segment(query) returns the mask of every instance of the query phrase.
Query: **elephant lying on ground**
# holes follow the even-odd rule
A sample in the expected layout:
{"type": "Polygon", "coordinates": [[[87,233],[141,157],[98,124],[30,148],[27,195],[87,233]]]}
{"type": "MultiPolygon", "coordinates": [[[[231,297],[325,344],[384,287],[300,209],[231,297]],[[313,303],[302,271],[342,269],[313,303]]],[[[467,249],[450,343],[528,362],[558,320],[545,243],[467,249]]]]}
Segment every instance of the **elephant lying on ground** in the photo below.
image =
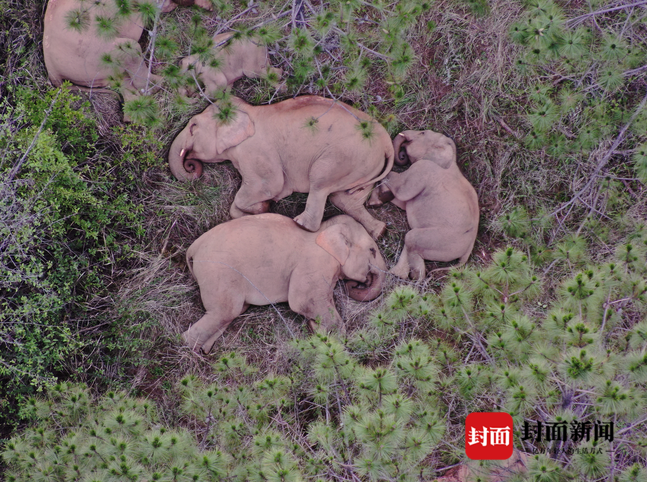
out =
{"type": "MultiPolygon", "coordinates": [[[[146,90],[161,85],[161,77],[154,75],[150,76],[138,42],[143,32],[143,22],[141,14],[136,12],[137,2],[131,2],[129,15],[122,15],[116,0],[89,1],[73,0],[50,0],[45,13],[43,47],[44,59],[50,80],[54,86],[59,86],[67,79],[80,90],[91,90],[101,92],[113,92],[106,89],[110,84],[110,78],[115,76],[115,70],[121,79],[120,91],[126,101],[133,99],[146,90]],[[104,62],[107,57],[111,59],[110,63],[104,62]]],[[[161,12],[169,12],[178,5],[189,6],[194,4],[212,10],[210,0],[160,0],[161,12]]]]}
{"type": "MultiPolygon", "coordinates": [[[[324,330],[343,329],[343,323],[335,307],[332,291],[339,279],[352,280],[347,283],[350,297],[361,301],[374,299],[380,294],[386,266],[376,244],[363,227],[349,216],[340,215],[323,222],[318,232],[311,233],[301,229],[289,218],[276,214],[267,213],[256,216],[248,216],[220,224],[198,238],[187,250],[187,263],[198,283],[206,314],[181,335],[191,348],[208,353],[216,340],[236,317],[243,313],[249,305],[265,305],[287,301],[291,309],[311,320],[317,319],[324,330]]],[[[314,329],[318,324],[312,321],[311,325],[314,329]]]]}
{"type": "Polygon", "coordinates": [[[234,33],[229,32],[213,36],[214,48],[214,56],[218,67],[212,67],[201,62],[197,53],[182,59],[180,66],[183,73],[189,72],[196,78],[186,87],[180,89],[180,95],[193,96],[198,92],[196,82],[200,82],[204,87],[203,92],[212,99],[215,92],[227,86],[244,77],[253,78],[262,77],[273,73],[279,80],[283,70],[271,67],[267,48],[256,43],[249,39],[227,41],[234,33]]]}
{"type": "Polygon", "coordinates": [[[194,180],[202,174],[202,161],[212,163],[230,160],[242,176],[242,184],[230,209],[231,216],[235,219],[247,214],[259,214],[268,211],[271,200],[277,201],[295,192],[309,193],[305,210],[294,220],[307,230],[313,232],[319,229],[328,195],[332,203],[361,223],[376,240],[384,231],[385,224],[373,218],[363,206],[374,183],[384,177],[391,170],[394,160],[392,143],[385,129],[366,114],[340,102],[316,96],[303,96],[270,105],[252,106],[233,96],[233,118],[225,122],[218,120],[219,108],[215,103],[199,114],[193,117],[172,143],[169,154],[170,169],[176,178],[183,180],[194,180]]]}
{"type": "Polygon", "coordinates": [[[476,191],[462,174],[456,163],[456,147],[453,140],[439,133],[428,131],[403,131],[393,140],[397,164],[403,165],[410,161],[412,165],[408,170],[402,173],[391,172],[373,193],[368,204],[373,207],[389,201],[405,210],[411,230],[405,235],[405,245],[398,262],[389,272],[405,280],[411,274],[413,279],[425,278],[424,260],[449,262],[458,258],[461,265],[466,262],[474,246],[479,224],[479,207],[476,191]]]}

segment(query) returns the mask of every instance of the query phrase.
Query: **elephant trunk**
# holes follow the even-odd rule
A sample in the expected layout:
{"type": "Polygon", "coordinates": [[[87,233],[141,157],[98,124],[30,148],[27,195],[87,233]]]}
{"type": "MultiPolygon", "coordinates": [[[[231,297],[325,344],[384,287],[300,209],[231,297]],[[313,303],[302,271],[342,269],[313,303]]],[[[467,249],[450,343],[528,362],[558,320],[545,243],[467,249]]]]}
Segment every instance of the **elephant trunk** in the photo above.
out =
{"type": "Polygon", "coordinates": [[[367,283],[363,283],[353,280],[347,280],[345,281],[349,296],[353,299],[359,301],[371,301],[378,297],[381,293],[383,283],[385,279],[386,269],[386,265],[381,255],[378,254],[378,256],[367,277],[367,283]]]}
{"type": "Polygon", "coordinates": [[[393,141],[394,152],[395,158],[395,164],[402,166],[408,164],[410,160],[407,153],[405,148],[401,145],[407,140],[402,134],[398,134],[393,141]]]}
{"type": "Polygon", "coordinates": [[[178,180],[189,181],[199,178],[202,174],[203,169],[202,162],[196,159],[187,159],[187,156],[190,152],[192,148],[192,143],[189,138],[189,132],[186,128],[174,140],[169,151],[169,165],[172,173],[178,180]]]}

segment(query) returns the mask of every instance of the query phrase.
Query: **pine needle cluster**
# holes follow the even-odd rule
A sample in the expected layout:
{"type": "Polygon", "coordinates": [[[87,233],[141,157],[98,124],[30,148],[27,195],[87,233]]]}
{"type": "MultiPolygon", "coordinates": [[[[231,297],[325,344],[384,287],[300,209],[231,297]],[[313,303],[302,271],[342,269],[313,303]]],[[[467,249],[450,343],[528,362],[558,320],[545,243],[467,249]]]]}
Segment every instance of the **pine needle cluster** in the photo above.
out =
{"type": "Polygon", "coordinates": [[[566,164],[576,162],[586,164],[595,149],[617,138],[625,124],[631,128],[622,145],[630,153],[623,155],[629,162],[634,151],[633,164],[635,176],[644,182],[644,161],[639,152],[647,137],[644,121],[644,105],[641,101],[643,95],[635,82],[644,72],[644,66],[647,59],[644,40],[640,33],[642,23],[641,15],[629,8],[598,9],[594,12],[569,18],[564,8],[551,0],[527,0],[525,17],[511,26],[510,35],[515,42],[524,46],[525,52],[516,64],[535,85],[526,112],[526,118],[529,129],[525,139],[526,147],[532,150],[542,150],[548,155],[566,164]]]}
{"type": "MultiPolygon", "coordinates": [[[[405,78],[416,57],[406,37],[420,16],[432,7],[428,2],[409,1],[392,3],[376,2],[321,2],[316,5],[262,2],[244,10],[230,2],[212,1],[219,20],[214,22],[214,14],[195,8],[190,16],[182,13],[182,7],[170,14],[161,14],[152,1],[108,0],[108,4],[79,0],[79,7],[68,12],[67,21],[70,28],[84,33],[94,28],[107,42],[116,37],[123,23],[138,15],[147,30],[148,40],[143,54],[152,74],[162,75],[162,90],[144,102],[128,99],[124,108],[133,121],[151,127],[159,125],[162,112],[181,110],[185,101],[178,93],[187,85],[207,100],[201,81],[191,70],[181,72],[177,66],[180,59],[196,53],[202,63],[216,69],[220,67],[216,51],[229,48],[233,43],[248,40],[267,46],[273,54],[270,62],[282,68],[286,74],[281,80],[273,72],[257,82],[258,100],[275,97],[277,88],[295,96],[305,88],[310,93],[320,93],[329,97],[338,98],[361,93],[368,78],[382,77],[399,92],[398,86],[405,78]],[[225,28],[234,34],[224,45],[214,45],[212,36],[225,28]]],[[[119,88],[124,69],[126,52],[116,50],[101,60],[114,67],[113,87],[119,88]]],[[[363,138],[371,139],[371,126],[359,125],[363,138]]],[[[151,77],[151,83],[159,82],[156,77],[151,77]]]]}
{"type": "MultiPolygon", "coordinates": [[[[60,384],[43,401],[32,400],[28,407],[38,423],[8,443],[2,455],[9,467],[8,480],[24,480],[27,476],[52,480],[77,480],[81,473],[91,481],[133,476],[150,480],[196,480],[234,478],[249,480],[410,480],[434,477],[433,465],[459,463],[464,457],[464,417],[473,411],[506,411],[515,418],[515,443],[518,449],[537,454],[528,464],[528,473],[538,480],[595,480],[611,465],[623,481],[642,475],[632,461],[645,459],[642,450],[634,441],[646,436],[644,423],[647,354],[647,307],[647,255],[645,230],[637,230],[630,243],[618,245],[614,257],[598,264],[563,266],[569,273],[553,295],[545,293],[545,281],[525,254],[510,247],[497,252],[486,269],[456,268],[439,295],[402,286],[392,290],[366,326],[344,340],[320,333],[291,342],[286,364],[266,374],[235,353],[222,356],[213,364],[214,375],[208,381],[189,374],[173,388],[181,402],[177,413],[163,418],[176,421],[172,427],[159,423],[154,403],[111,392],[95,401],[83,387],[60,384]],[[613,440],[521,440],[524,423],[545,422],[614,422],[617,437],[613,440]],[[411,335],[415,331],[424,331],[429,341],[411,335]],[[596,450],[604,444],[609,452],[596,450]]],[[[489,467],[479,467],[485,477],[489,467]]]]}

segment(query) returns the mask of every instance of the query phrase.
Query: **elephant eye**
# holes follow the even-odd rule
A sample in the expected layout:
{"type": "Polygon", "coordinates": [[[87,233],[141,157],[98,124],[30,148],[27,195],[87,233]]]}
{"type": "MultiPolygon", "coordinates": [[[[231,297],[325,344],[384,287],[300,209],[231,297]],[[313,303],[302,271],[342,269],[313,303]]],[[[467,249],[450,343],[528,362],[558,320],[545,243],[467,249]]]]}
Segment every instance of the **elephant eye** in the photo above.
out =
{"type": "Polygon", "coordinates": [[[195,123],[191,124],[189,131],[190,129],[190,135],[193,135],[194,134],[194,130],[196,126],[196,124],[195,123]]]}
{"type": "Polygon", "coordinates": [[[370,248],[370,251],[374,258],[376,257],[376,252],[375,248],[370,248]]]}

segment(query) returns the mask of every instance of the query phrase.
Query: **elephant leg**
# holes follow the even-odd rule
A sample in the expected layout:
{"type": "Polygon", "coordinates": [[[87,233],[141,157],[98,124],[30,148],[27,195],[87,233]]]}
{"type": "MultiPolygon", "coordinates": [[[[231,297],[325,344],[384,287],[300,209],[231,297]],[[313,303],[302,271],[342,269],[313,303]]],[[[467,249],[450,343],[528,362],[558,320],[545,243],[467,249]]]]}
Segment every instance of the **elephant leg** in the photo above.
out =
{"type": "Polygon", "coordinates": [[[381,183],[373,189],[371,195],[368,200],[367,205],[370,207],[377,207],[389,202],[394,199],[393,193],[389,190],[387,185],[385,183],[381,183]]]}
{"type": "Polygon", "coordinates": [[[122,94],[126,100],[127,95],[131,97],[135,93],[138,95],[145,92],[148,86],[148,93],[153,93],[157,91],[161,88],[163,78],[157,75],[149,74],[149,70],[142,53],[141,48],[135,40],[123,39],[116,39],[113,43],[113,49],[110,55],[116,55],[117,63],[126,73],[126,77],[122,86],[122,94]]]}
{"type": "Polygon", "coordinates": [[[269,211],[270,201],[264,201],[254,204],[250,206],[244,211],[238,208],[235,200],[230,207],[230,214],[232,219],[236,219],[246,215],[255,214],[261,214],[269,211]]]}
{"type": "Polygon", "coordinates": [[[333,193],[330,197],[330,201],[336,206],[362,224],[370,235],[377,240],[383,234],[386,229],[386,224],[372,217],[366,209],[364,204],[370,192],[371,189],[365,188],[350,194],[345,191],[340,191],[333,193]]]}
{"type": "Polygon", "coordinates": [[[223,89],[227,87],[228,85],[227,77],[222,73],[214,69],[208,68],[203,71],[200,77],[203,82],[204,86],[204,91],[208,96],[213,97],[218,91],[223,89]]]}
{"type": "MultiPolygon", "coordinates": [[[[282,170],[277,173],[267,173],[270,177],[262,178],[250,169],[241,170],[242,182],[241,187],[235,196],[234,201],[230,209],[230,213],[233,219],[241,217],[245,215],[266,213],[269,209],[271,200],[276,198],[282,191],[284,182],[282,170]]],[[[246,165],[253,167],[258,163],[250,161],[246,165]]]]}
{"type": "Polygon", "coordinates": [[[298,269],[292,275],[289,286],[288,297],[288,302],[291,310],[296,312],[309,319],[309,324],[313,331],[323,330],[328,332],[335,330],[343,334],[345,333],[345,326],[340,316],[335,307],[332,291],[333,286],[326,284],[319,287],[308,281],[308,277],[298,269]]]}
{"type": "Polygon", "coordinates": [[[423,259],[444,262],[450,262],[462,257],[471,247],[474,239],[454,229],[434,228],[422,228],[411,230],[405,237],[405,245],[420,255],[423,259]]]}
{"type": "Polygon", "coordinates": [[[407,252],[407,261],[409,265],[412,278],[417,279],[424,278],[425,274],[424,260],[428,260],[445,262],[449,262],[464,256],[471,244],[460,237],[454,230],[438,228],[424,228],[414,229],[408,232],[405,237],[405,249],[403,253],[407,252]]]}
{"type": "MultiPolygon", "coordinates": [[[[209,303],[206,314],[181,335],[184,340],[192,349],[208,354],[216,341],[222,334],[233,320],[247,309],[248,305],[244,301],[244,297],[239,295],[238,299],[224,300],[224,302],[209,303]]],[[[208,304],[203,301],[206,308],[208,304]]]]}
{"type": "Polygon", "coordinates": [[[406,243],[395,266],[388,271],[395,276],[404,279],[408,279],[410,270],[408,252],[406,243]]]}
{"type": "Polygon", "coordinates": [[[409,268],[409,273],[411,278],[415,280],[420,280],[425,278],[426,274],[426,270],[424,260],[422,256],[414,252],[410,252],[408,256],[409,268]]]}
{"type": "Polygon", "coordinates": [[[305,210],[299,215],[294,218],[295,222],[308,231],[313,232],[317,231],[320,227],[324,212],[326,200],[328,196],[329,192],[326,190],[314,188],[311,186],[307,200],[305,210]]]}

